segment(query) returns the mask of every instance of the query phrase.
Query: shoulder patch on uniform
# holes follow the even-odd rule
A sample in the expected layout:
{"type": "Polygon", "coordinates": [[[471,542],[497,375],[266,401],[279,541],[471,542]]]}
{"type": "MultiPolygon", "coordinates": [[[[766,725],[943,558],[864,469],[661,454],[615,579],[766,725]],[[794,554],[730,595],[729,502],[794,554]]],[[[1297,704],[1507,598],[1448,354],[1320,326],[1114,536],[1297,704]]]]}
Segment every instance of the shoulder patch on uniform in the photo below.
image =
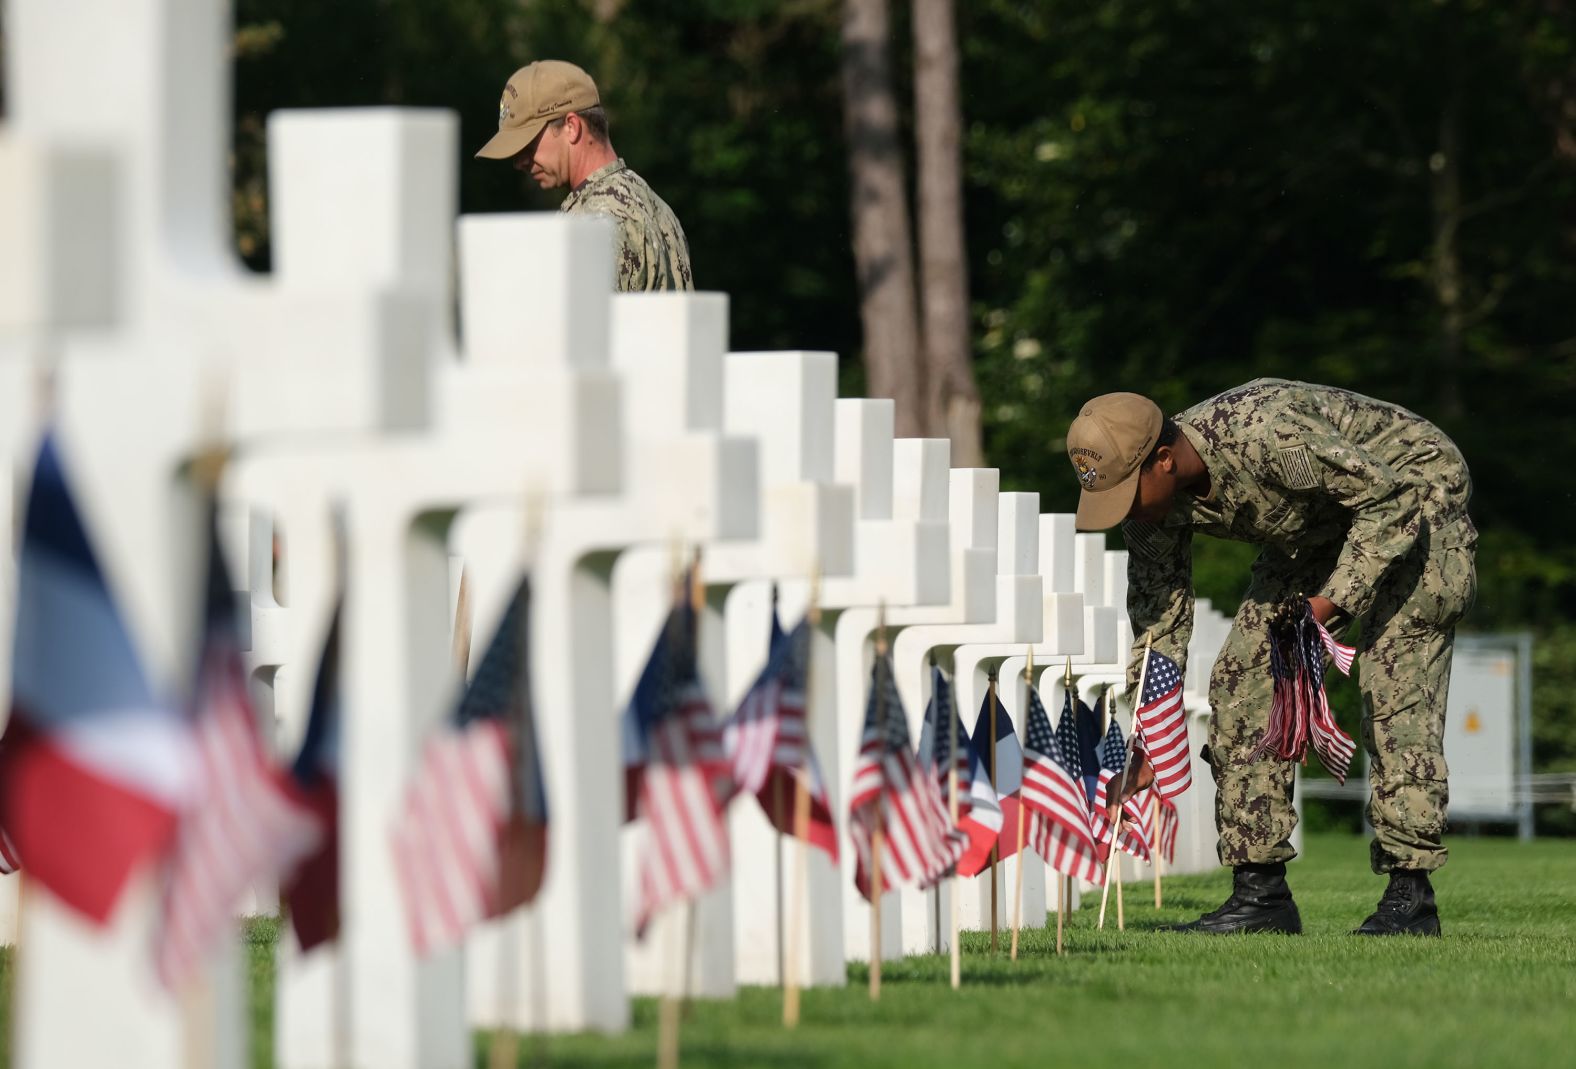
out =
{"type": "Polygon", "coordinates": [[[1169,542],[1159,527],[1142,522],[1128,520],[1121,525],[1122,536],[1128,550],[1141,558],[1152,561],[1162,558],[1169,542]]]}
{"type": "Polygon", "coordinates": [[[1312,456],[1307,447],[1301,444],[1280,447],[1277,451],[1278,462],[1284,485],[1291,490],[1307,490],[1316,488],[1321,484],[1315,470],[1312,456]]]}

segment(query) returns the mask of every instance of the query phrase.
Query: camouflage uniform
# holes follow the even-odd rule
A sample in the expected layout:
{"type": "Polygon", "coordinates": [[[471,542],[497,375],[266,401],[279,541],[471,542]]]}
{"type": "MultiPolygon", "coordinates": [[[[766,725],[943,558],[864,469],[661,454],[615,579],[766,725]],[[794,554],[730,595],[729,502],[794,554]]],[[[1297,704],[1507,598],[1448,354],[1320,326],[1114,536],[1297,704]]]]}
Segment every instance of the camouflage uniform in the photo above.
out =
{"type": "Polygon", "coordinates": [[[615,251],[615,284],[618,291],[689,290],[694,289],[687,239],[673,211],[640,176],[619,159],[595,171],[563,200],[561,211],[576,213],[598,213],[611,217],[617,226],[617,247],[615,251]]]}
{"type": "Polygon", "coordinates": [[[1448,792],[1442,737],[1455,625],[1475,599],[1475,530],[1466,512],[1472,484],[1460,451],[1437,427],[1397,406],[1339,389],[1265,378],[1216,396],[1173,417],[1209,469],[1210,493],[1204,500],[1180,491],[1167,518],[1157,526],[1128,521],[1122,527],[1130,552],[1129,611],[1136,637],[1151,632],[1156,649],[1182,664],[1192,628],[1191,540],[1193,531],[1263,546],[1252,568],[1251,583],[1212,673],[1209,695],[1213,713],[1206,754],[1216,779],[1220,860],[1229,865],[1283,861],[1295,855],[1288,841],[1297,819],[1292,804],[1293,765],[1252,753],[1266,728],[1271,704],[1267,619],[1286,595],[1325,596],[1342,611],[1329,623],[1333,632],[1362,617],[1358,662],[1363,700],[1362,735],[1370,762],[1373,870],[1438,869],[1447,859],[1441,840],[1448,792]]]}

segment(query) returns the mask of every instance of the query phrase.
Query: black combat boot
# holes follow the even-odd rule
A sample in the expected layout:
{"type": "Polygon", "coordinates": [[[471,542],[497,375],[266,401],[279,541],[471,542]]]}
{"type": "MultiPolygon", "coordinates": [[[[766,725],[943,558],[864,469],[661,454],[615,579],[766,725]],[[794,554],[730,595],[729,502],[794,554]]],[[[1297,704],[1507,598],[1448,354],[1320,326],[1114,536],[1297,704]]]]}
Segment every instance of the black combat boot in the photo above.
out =
{"type": "Polygon", "coordinates": [[[1233,892],[1221,907],[1187,924],[1172,926],[1165,930],[1221,934],[1269,932],[1300,935],[1302,929],[1299,913],[1285,879],[1285,863],[1239,864],[1233,868],[1233,892]]]}
{"type": "Polygon", "coordinates": [[[1428,874],[1418,870],[1395,870],[1390,873],[1388,885],[1376,909],[1353,934],[1368,935],[1412,935],[1441,936],[1441,927],[1433,889],[1428,874]]]}

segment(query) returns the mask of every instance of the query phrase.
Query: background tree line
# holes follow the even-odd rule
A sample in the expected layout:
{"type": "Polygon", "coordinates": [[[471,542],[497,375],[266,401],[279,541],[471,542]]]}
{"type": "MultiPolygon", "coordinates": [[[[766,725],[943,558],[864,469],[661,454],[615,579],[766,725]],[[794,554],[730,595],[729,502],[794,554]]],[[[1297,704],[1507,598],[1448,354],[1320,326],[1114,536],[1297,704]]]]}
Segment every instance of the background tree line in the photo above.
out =
{"type": "MultiPolygon", "coordinates": [[[[612,118],[615,146],[676,208],[691,241],[698,285],[730,292],[735,348],[818,347],[841,353],[845,392],[896,396],[911,432],[950,435],[966,457],[971,432],[1007,488],[1039,491],[1048,510],[1075,504],[1061,436],[1081,400],[1112,388],[1146,391],[1171,411],[1254,376],[1279,375],[1336,384],[1397,401],[1439,422],[1464,449],[1475,472],[1481,594],[1468,628],[1534,630],[1538,770],[1576,770],[1576,492],[1562,472],[1576,398],[1576,9],[1572,0],[1396,0],[1390,3],[1216,0],[899,0],[255,0],[239,0],[236,71],[238,244],[250,263],[267,266],[262,118],[275,107],[370,103],[451,106],[462,120],[461,204],[469,212],[556,206],[509,169],[468,158],[495,128],[495,100],[507,73],[535,56],[572,58],[597,76],[612,118]],[[962,258],[929,212],[948,195],[945,66],[956,62],[962,258]],[[945,402],[950,343],[974,379],[945,402]],[[869,249],[859,230],[875,214],[886,231],[869,249]],[[967,301],[948,324],[947,294],[967,301]],[[955,27],[955,61],[938,34],[955,27]]],[[[1200,550],[1198,591],[1229,612],[1239,599],[1252,549],[1216,541],[1200,550]]],[[[1576,830],[1572,813],[1542,807],[1543,830],[1576,830]]],[[[1353,730],[1359,703],[1350,687],[1335,700],[1353,730]]]]}
{"type": "MultiPolygon", "coordinates": [[[[509,168],[469,158],[495,127],[497,94],[510,71],[535,57],[569,58],[590,69],[603,89],[617,149],[675,208],[691,241],[697,285],[730,292],[734,348],[825,348],[841,353],[845,392],[897,396],[909,431],[946,434],[1002,469],[1004,489],[1039,490],[1046,509],[1071,510],[1075,497],[1061,437],[1082,399],[1114,388],[1148,392],[1171,411],[1254,376],[1280,375],[1336,384],[1397,401],[1440,423],[1465,450],[1475,475],[1481,593],[1468,628],[1534,630],[1538,770],[1576,770],[1576,495],[1564,470],[1576,391],[1576,0],[1281,0],[965,0],[810,0],[237,0],[235,190],[237,249],[250,265],[268,267],[263,119],[274,108],[379,103],[451,107],[461,115],[461,208],[468,213],[556,206],[509,168]],[[876,213],[886,230],[873,251],[861,230],[876,213]],[[926,219],[951,213],[967,224],[952,236],[926,219]],[[949,194],[947,160],[961,160],[961,179],[949,194]]],[[[1239,598],[1251,549],[1213,542],[1200,551],[1198,591],[1229,612],[1239,598]]],[[[1574,814],[1543,807],[1542,828],[1576,831],[1574,814]]],[[[1353,727],[1355,694],[1336,699],[1353,727]]]]}

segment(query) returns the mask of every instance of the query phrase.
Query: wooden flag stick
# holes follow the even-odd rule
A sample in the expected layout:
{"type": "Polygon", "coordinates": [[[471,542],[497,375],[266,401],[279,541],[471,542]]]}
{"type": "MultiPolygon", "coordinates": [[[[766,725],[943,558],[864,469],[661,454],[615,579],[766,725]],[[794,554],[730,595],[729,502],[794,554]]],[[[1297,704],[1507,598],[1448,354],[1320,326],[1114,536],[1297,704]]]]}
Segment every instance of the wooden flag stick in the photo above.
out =
{"type": "MultiPolygon", "coordinates": [[[[1063,874],[1058,896],[1057,929],[1057,938],[1056,951],[1058,955],[1064,955],[1063,931],[1066,921],[1070,916],[1070,901],[1072,890],[1072,875],[1063,874]]],[[[1071,692],[1073,685],[1072,664],[1070,654],[1066,660],[1063,685],[1065,692],[1071,692]]],[[[1080,793],[1084,789],[1081,780],[1076,786],[1080,793]]]]}
{"type": "Polygon", "coordinates": [[[1071,893],[1071,876],[1063,875],[1059,889],[1057,908],[1056,952],[1059,956],[1065,954],[1063,939],[1064,925],[1068,912],[1069,905],[1068,900],[1071,893]]]}
{"type": "Polygon", "coordinates": [[[779,823],[784,803],[782,778],[772,774],[772,820],[775,832],[774,873],[776,912],[777,958],[777,973],[786,998],[787,975],[785,926],[786,922],[785,901],[785,878],[783,858],[784,838],[779,823]]]}
{"type": "Polygon", "coordinates": [[[787,977],[784,999],[784,1026],[791,1028],[797,1027],[800,1015],[800,988],[799,967],[800,943],[803,937],[806,890],[808,875],[808,836],[810,797],[806,782],[802,777],[796,780],[793,823],[796,859],[786,957],[787,977]]]}
{"type": "MultiPolygon", "coordinates": [[[[959,937],[958,877],[955,863],[949,882],[949,946],[951,987],[956,991],[961,985],[961,951],[959,937]]],[[[949,709],[949,721],[947,726],[950,742],[948,749],[949,757],[948,782],[950,827],[956,830],[959,822],[959,785],[957,767],[959,753],[958,716],[955,709],[949,709]]]]}
{"type": "Polygon", "coordinates": [[[509,1020],[509,1005],[513,987],[514,965],[518,958],[511,947],[513,930],[505,924],[499,932],[498,957],[498,1017],[489,1048],[488,1069],[513,1069],[518,1060],[518,1035],[509,1020]]]}
{"type": "Polygon", "coordinates": [[[1154,883],[1154,905],[1157,910],[1162,909],[1162,865],[1163,859],[1161,847],[1161,809],[1159,795],[1152,790],[1151,804],[1152,834],[1151,849],[1154,883]]]}
{"type": "Polygon", "coordinates": [[[1120,853],[1117,844],[1117,835],[1113,833],[1111,845],[1106,859],[1100,910],[1097,928],[1103,930],[1109,897],[1113,870],[1120,864],[1120,853]]]}
{"type": "MultiPolygon", "coordinates": [[[[1117,913],[1117,927],[1119,931],[1125,930],[1123,882],[1119,871],[1116,883],[1117,913]]],[[[1118,863],[1119,870],[1123,862],[1119,854],[1118,863]]]]}
{"type": "MultiPolygon", "coordinates": [[[[997,719],[997,674],[992,670],[988,685],[989,706],[988,741],[990,758],[989,765],[989,776],[993,794],[997,789],[997,750],[996,741],[997,719]]],[[[998,879],[999,841],[992,843],[990,855],[991,951],[994,955],[998,950],[999,929],[998,914],[998,879]]]]}
{"type": "MultiPolygon", "coordinates": [[[[787,969],[785,954],[785,878],[783,857],[784,839],[780,822],[784,800],[781,776],[773,775],[771,790],[771,818],[776,837],[773,857],[775,898],[777,975],[783,988],[785,1004],[784,1015],[785,1024],[787,1017],[786,1003],[787,969]]],[[[779,595],[778,584],[774,581],[771,587],[771,610],[773,618],[777,618],[779,595]]]]}
{"type": "MultiPolygon", "coordinates": [[[[784,965],[786,969],[782,1023],[789,1028],[797,1027],[800,1015],[800,981],[799,958],[807,908],[809,817],[810,813],[809,756],[795,778],[793,821],[793,838],[795,845],[795,871],[784,965]]],[[[806,616],[808,629],[803,701],[805,718],[806,754],[812,753],[814,701],[814,640],[821,621],[819,604],[820,588],[820,569],[818,565],[812,571],[809,602],[806,616]]]]}
{"type": "MultiPolygon", "coordinates": [[[[658,1069],[677,1069],[679,1058],[680,998],[670,989],[661,1000],[659,1008],[658,1069]]],[[[683,948],[682,935],[675,927],[669,939],[670,954],[681,953],[683,948]]]]}
{"type": "Polygon", "coordinates": [[[881,854],[884,844],[882,817],[878,809],[872,841],[871,892],[871,906],[869,993],[870,1001],[878,1001],[880,997],[881,977],[881,854]]]}
{"type": "MultiPolygon", "coordinates": [[[[1024,852],[1025,829],[1022,797],[1020,792],[1016,837],[1016,857],[1012,939],[1011,937],[1010,961],[1017,961],[1019,938],[1022,916],[1022,904],[1025,860],[1024,852]]],[[[1028,694],[1033,672],[1033,648],[1031,644],[1027,649],[1024,677],[1023,701],[1020,705],[1019,720],[1026,718],[1029,701],[1028,694]]]]}
{"type": "MultiPolygon", "coordinates": [[[[691,652],[697,677],[699,677],[701,622],[705,604],[705,589],[701,571],[702,549],[698,543],[692,550],[687,593],[692,616],[691,652]]],[[[685,1017],[690,1013],[690,1002],[694,988],[694,973],[697,955],[698,926],[695,899],[690,897],[685,904],[685,935],[683,957],[682,1011],[685,1017]]]]}
{"type": "Polygon", "coordinates": [[[462,563],[457,594],[453,626],[452,653],[453,662],[463,686],[467,676],[472,636],[473,615],[471,605],[471,594],[468,568],[462,563]]]}
{"type": "MultiPolygon", "coordinates": [[[[881,909],[882,889],[881,860],[884,844],[883,797],[878,797],[876,805],[876,820],[872,836],[870,895],[871,907],[869,996],[872,1001],[878,1001],[880,997],[881,967],[881,909]]],[[[886,655],[887,643],[884,601],[879,605],[875,652],[878,660],[886,655]]],[[[883,687],[877,694],[878,729],[884,733],[886,711],[883,687]]]]}

